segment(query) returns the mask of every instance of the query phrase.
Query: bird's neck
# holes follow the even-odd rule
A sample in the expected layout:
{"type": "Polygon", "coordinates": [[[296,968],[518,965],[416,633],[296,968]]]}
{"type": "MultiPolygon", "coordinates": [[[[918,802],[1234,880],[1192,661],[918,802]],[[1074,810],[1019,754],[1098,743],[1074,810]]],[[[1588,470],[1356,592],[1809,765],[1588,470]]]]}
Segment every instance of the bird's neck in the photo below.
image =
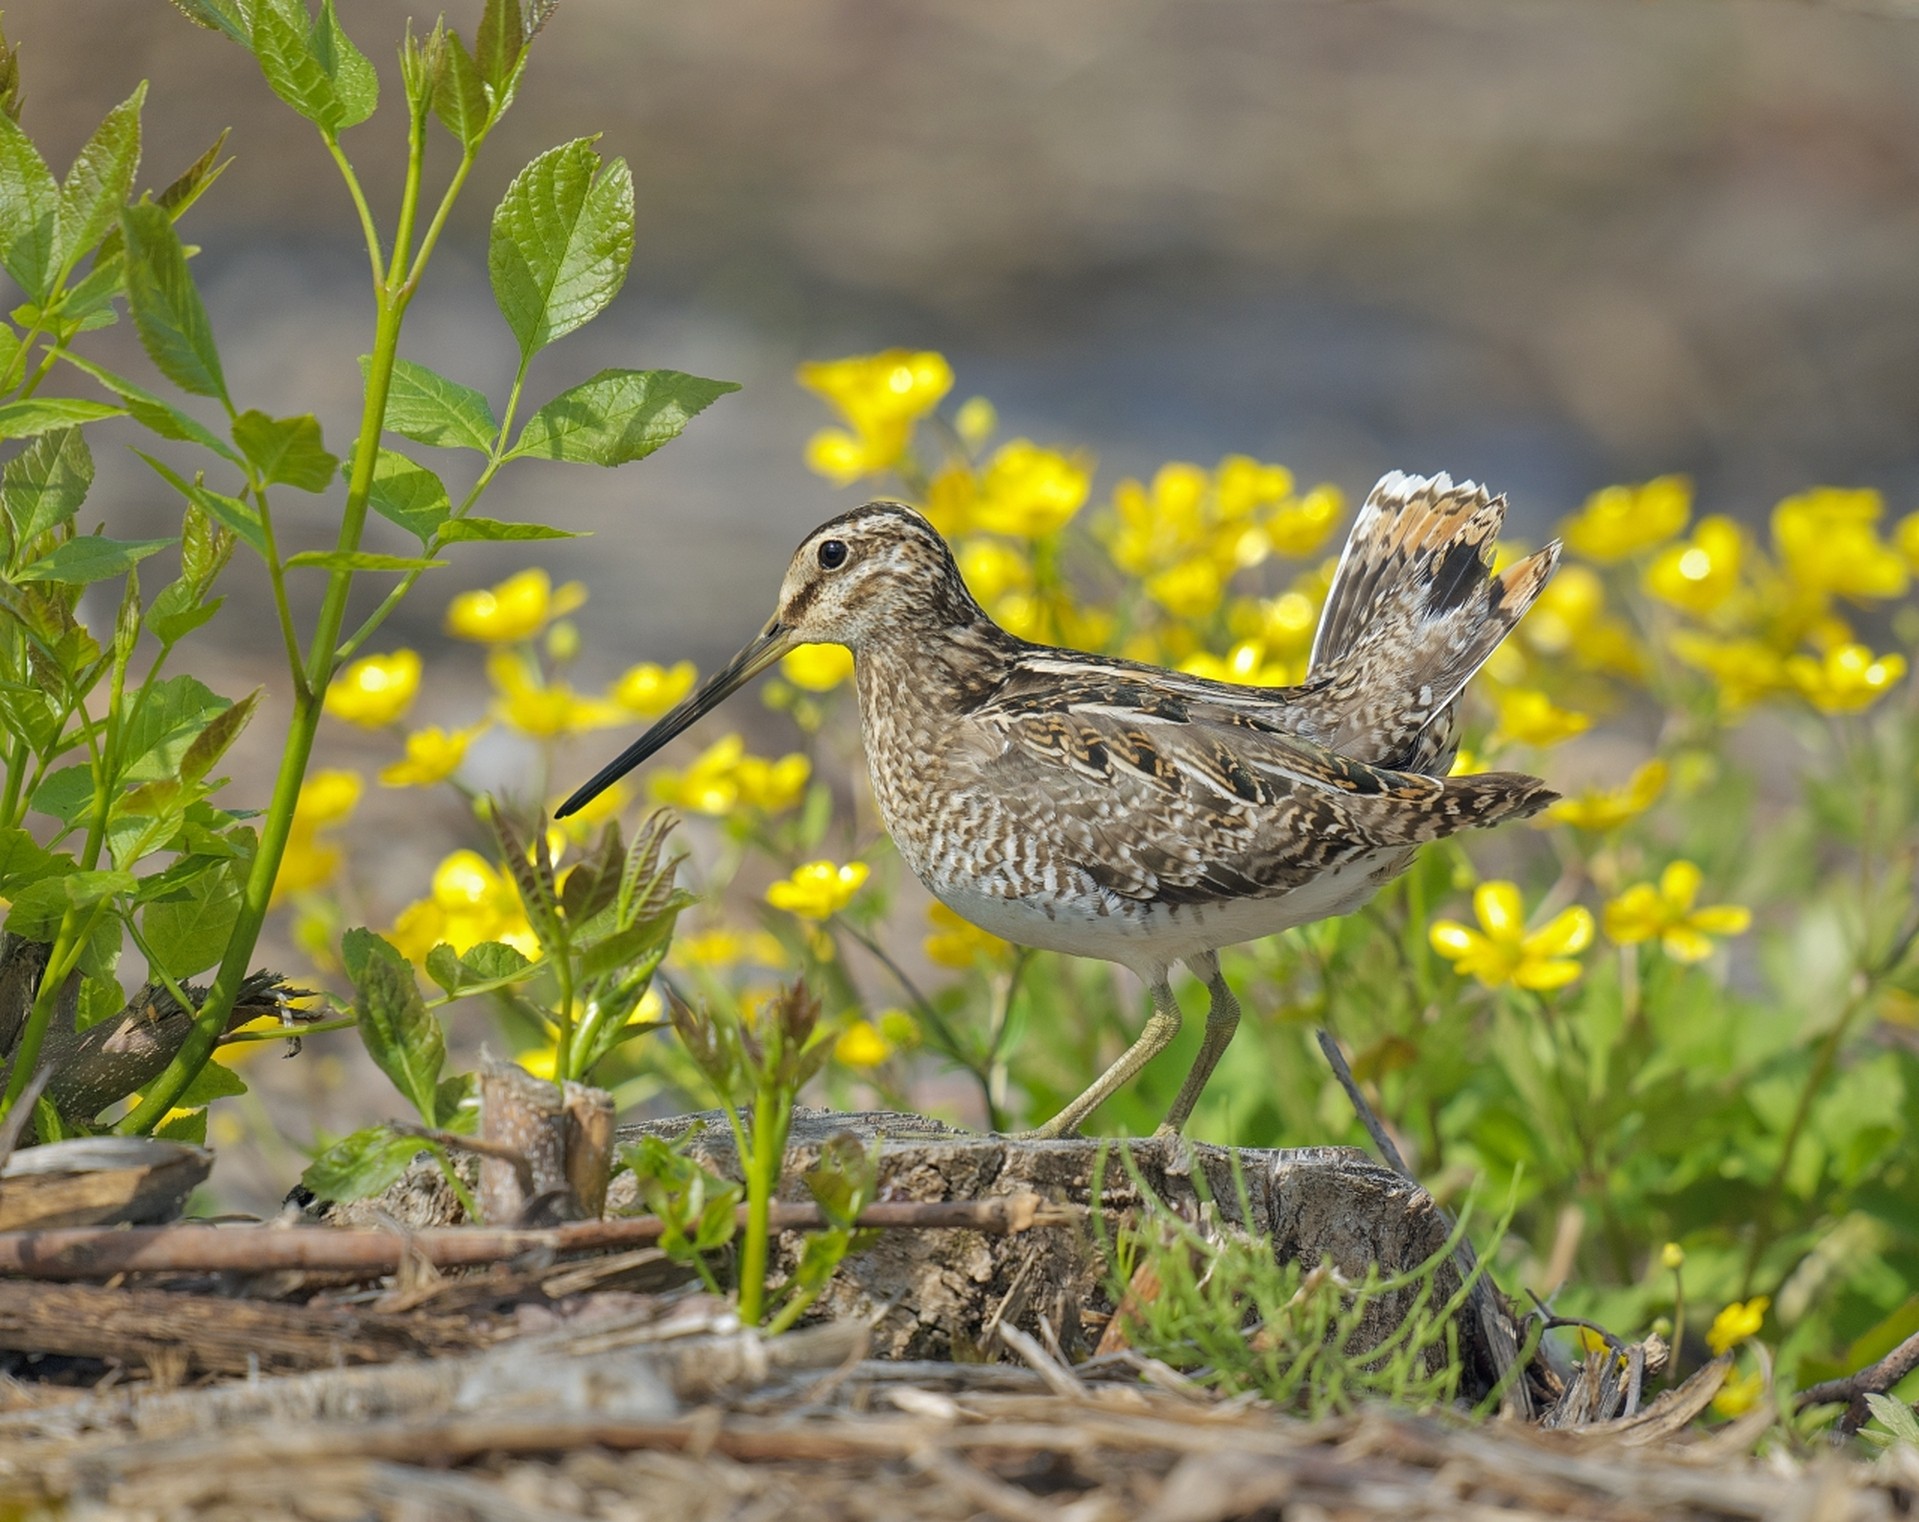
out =
{"type": "Polygon", "coordinates": [[[930,714],[956,714],[974,707],[999,685],[1016,656],[1019,642],[982,614],[964,623],[921,626],[906,624],[870,635],[855,649],[856,677],[863,714],[869,716],[881,708],[930,714]]]}

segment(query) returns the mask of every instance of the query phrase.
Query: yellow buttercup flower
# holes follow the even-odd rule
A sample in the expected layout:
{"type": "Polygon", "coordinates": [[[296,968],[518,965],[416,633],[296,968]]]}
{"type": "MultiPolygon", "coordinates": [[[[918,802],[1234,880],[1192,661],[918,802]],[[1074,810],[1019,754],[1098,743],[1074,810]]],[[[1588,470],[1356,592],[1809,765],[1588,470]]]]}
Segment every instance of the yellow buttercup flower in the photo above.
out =
{"type": "Polygon", "coordinates": [[[389,938],[409,959],[420,963],[436,944],[445,943],[460,953],[486,941],[502,941],[529,957],[540,956],[538,940],[527,921],[516,889],[491,863],[474,851],[461,849],[444,858],[434,872],[429,897],[405,908],[394,922],[389,938]]]}
{"type": "Polygon", "coordinates": [[[1715,1318],[1707,1334],[1708,1345],[1715,1356],[1722,1355],[1759,1332],[1771,1303],[1770,1297],[1761,1295],[1745,1302],[1735,1302],[1722,1309],[1715,1318]]]}
{"type": "Polygon", "coordinates": [[[388,787],[430,786],[449,778],[461,765],[471,744],[488,726],[483,723],[450,732],[436,726],[413,732],[406,737],[404,758],[379,772],[380,783],[388,787]]]}
{"type": "Polygon", "coordinates": [[[811,920],[826,920],[845,908],[870,875],[868,865],[858,862],[839,865],[827,860],[818,860],[799,866],[789,877],[769,885],[765,898],[772,906],[811,920]]]}
{"type": "Polygon", "coordinates": [[[1677,1243],[1669,1241],[1662,1247],[1660,1257],[1661,1266],[1669,1271],[1677,1271],[1683,1266],[1685,1259],[1684,1249],[1677,1243]]]}
{"type": "Polygon", "coordinates": [[[1301,590],[1290,590],[1262,604],[1259,635],[1271,650],[1304,657],[1310,650],[1320,612],[1318,603],[1301,590]]]}
{"type": "Polygon", "coordinates": [[[1206,498],[1209,487],[1208,475],[1200,466],[1186,462],[1170,462],[1160,467],[1149,486],[1130,478],[1117,483],[1112,499],[1113,525],[1107,549],[1115,565],[1135,576],[1146,577],[1201,546],[1207,525],[1206,498]]]}
{"type": "Polygon", "coordinates": [[[1175,563],[1149,578],[1144,585],[1147,595],[1176,617],[1192,620],[1202,618],[1218,607],[1224,593],[1224,577],[1218,565],[1208,557],[1196,556],[1175,563]]]}
{"type": "Polygon", "coordinates": [[[957,562],[968,588],[983,607],[994,608],[1009,592],[1031,593],[1034,580],[1031,562],[1019,549],[1003,540],[990,538],[968,538],[958,547],[957,562]]]}
{"type": "Polygon", "coordinates": [[[1604,582],[1590,567],[1575,562],[1560,565],[1520,624],[1518,632],[1528,645],[1546,655],[1565,655],[1574,652],[1605,611],[1604,582]]]}
{"type": "Polygon", "coordinates": [[[1219,518],[1234,522],[1253,517],[1261,510],[1285,505],[1294,492],[1294,478],[1284,466],[1261,462],[1249,456],[1234,454],[1221,459],[1213,474],[1213,482],[1219,518]]]}
{"type": "Polygon", "coordinates": [[[1623,786],[1610,789],[1590,789],[1573,798],[1565,798],[1549,808],[1547,817],[1583,830],[1598,832],[1616,829],[1644,812],[1661,796],[1668,780],[1669,770],[1666,762],[1656,758],[1640,766],[1623,786]]]}
{"type": "Polygon", "coordinates": [[[530,639],[554,620],[580,607],[586,599],[585,587],[574,581],[555,589],[546,571],[532,567],[491,588],[471,591],[456,596],[449,605],[445,622],[446,631],[456,637],[486,644],[499,644],[530,639]]]}
{"type": "Polygon", "coordinates": [[[387,655],[371,656],[355,661],[340,670],[328,687],[324,701],[325,712],[361,727],[376,729],[398,721],[410,707],[419,690],[422,663],[417,651],[402,649],[387,655]]]}
{"type": "Polygon", "coordinates": [[[853,674],[854,663],[851,651],[844,646],[833,644],[805,644],[797,647],[784,657],[781,664],[782,675],[792,684],[808,691],[823,692],[837,687],[853,674]]]}
{"type": "Polygon", "coordinates": [[[1787,685],[1785,665],[1779,654],[1763,642],[1750,638],[1721,639],[1690,630],[1675,631],[1670,640],[1671,652],[1685,664],[1712,677],[1722,705],[1736,713],[1787,685]]]}
{"type": "Polygon", "coordinates": [[[1701,520],[1690,539],[1663,550],[1645,571],[1644,583],[1650,595],[1696,616],[1705,616],[1723,607],[1738,589],[1744,546],[1744,532],[1734,520],[1721,516],[1710,516],[1701,520]]]}
{"type": "Polygon", "coordinates": [[[770,813],[782,812],[796,805],[802,798],[811,773],[811,762],[804,754],[792,753],[777,760],[752,755],[742,756],[734,770],[734,779],[741,805],[770,813]]]}
{"type": "Polygon", "coordinates": [[[1472,896],[1478,930],[1447,918],[1433,922],[1428,935],[1433,948],[1452,963],[1457,974],[1473,977],[1488,988],[1511,984],[1524,989],[1547,990],[1565,986],[1578,978],[1582,969],[1575,957],[1591,943],[1594,929],[1593,915],[1581,905],[1565,909],[1536,931],[1526,932],[1524,904],[1518,889],[1511,881],[1482,882],[1472,896]]]}
{"type": "Polygon", "coordinates": [[[851,430],[829,429],[816,434],[806,447],[809,466],[839,486],[892,468],[904,457],[914,423],[932,411],[951,388],[953,377],[949,363],[937,352],[894,349],[880,353],[802,364],[797,373],[798,382],[833,406],[851,430]]]}
{"type": "Polygon", "coordinates": [[[626,723],[631,715],[619,704],[602,699],[583,697],[566,683],[544,681],[535,663],[513,650],[498,647],[488,655],[487,673],[497,695],[491,710],[501,722],[533,738],[548,738],[626,723]]]}
{"type": "Polygon", "coordinates": [[[1894,533],[1894,543],[1907,562],[1909,568],[1914,575],[1919,575],[1919,512],[1914,512],[1901,519],[1894,533]]]}
{"type": "Polygon", "coordinates": [[[1775,508],[1772,519],[1772,535],[1783,572],[1794,586],[1821,596],[1830,594],[1865,600],[1899,597],[1906,591],[1909,579],[1905,562],[1899,551],[1879,538],[1877,523],[1883,512],[1883,503],[1877,491],[1821,488],[1785,499],[1775,508]]]}
{"type": "Polygon", "coordinates": [[[1022,438],[1010,441],[995,452],[982,471],[970,513],[971,525],[980,530],[1016,538],[1041,538],[1058,532],[1073,518],[1085,501],[1090,488],[1091,470],[1084,457],[1065,455],[1022,438]]]}
{"type": "Polygon", "coordinates": [[[357,807],[363,792],[363,781],[357,773],[333,768],[308,774],[296,799],[288,840],[270,898],[277,903],[284,895],[313,891],[335,878],[345,858],[342,848],[324,834],[344,823],[357,807]]]}
{"type": "Polygon", "coordinates": [[[987,441],[998,428],[998,414],[992,402],[983,396],[974,396],[961,403],[954,415],[954,429],[964,443],[971,449],[977,449],[987,441]]]}
{"type": "Polygon", "coordinates": [[[711,745],[683,770],[660,770],[650,778],[649,791],[654,800],[691,812],[712,816],[722,816],[732,811],[739,801],[737,768],[744,755],[744,738],[737,734],[729,734],[711,745]]]}
{"type": "Polygon", "coordinates": [[[1272,550],[1287,557],[1299,558],[1318,552],[1337,524],[1343,512],[1343,500],[1336,488],[1319,486],[1299,497],[1289,498],[1274,505],[1263,518],[1262,530],[1272,550]]]}
{"type": "Polygon", "coordinates": [[[928,907],[927,916],[931,929],[921,944],[928,959],[942,966],[960,969],[971,968],[979,958],[996,956],[1008,950],[1008,943],[986,932],[960,916],[944,904],[936,901],[928,907]]]}
{"type": "Polygon", "coordinates": [[[1784,671],[1798,691],[1820,712],[1835,714],[1860,712],[1873,704],[1903,681],[1908,667],[1905,658],[1894,651],[1877,657],[1867,646],[1846,642],[1826,651],[1823,656],[1800,654],[1787,658],[1784,671]]]}
{"type": "Polygon", "coordinates": [[[895,1048],[875,1022],[861,1018],[853,1020],[839,1035],[834,1044],[834,1057],[844,1065],[857,1068],[878,1067],[894,1054],[895,1048]]]}
{"type": "Polygon", "coordinates": [[[1593,723],[1589,715],[1558,707],[1545,692],[1535,689],[1515,689],[1500,692],[1496,698],[1498,735],[1503,739],[1540,747],[1558,744],[1585,731],[1593,723]]]}
{"type": "Polygon", "coordinates": [[[1752,1409],[1765,1392],[1765,1379],[1760,1371],[1754,1370],[1743,1374],[1730,1375],[1712,1398],[1711,1408],[1716,1415],[1727,1418],[1739,1416],[1752,1409]]]}
{"type": "Polygon", "coordinates": [[[693,688],[697,675],[695,666],[689,661],[680,661],[668,668],[649,662],[632,666],[612,685],[607,694],[609,700],[640,718],[654,718],[664,714],[682,700],[693,688]]]}
{"type": "Polygon", "coordinates": [[[1223,658],[1201,652],[1179,663],[1180,671],[1214,680],[1243,685],[1268,686],[1285,686],[1304,676],[1304,662],[1271,657],[1262,641],[1240,641],[1223,658]]]}
{"type": "Polygon", "coordinates": [[[1594,493],[1579,511],[1563,525],[1562,534],[1569,548],[1582,557],[1607,565],[1669,541],[1685,529],[1691,511],[1691,483],[1683,476],[1664,476],[1638,486],[1611,486],[1594,493]]]}
{"type": "Polygon", "coordinates": [[[1741,935],[1750,927],[1751,911],[1743,906],[1725,904],[1695,907],[1703,876],[1696,864],[1682,859],[1670,863],[1664,870],[1656,887],[1650,883],[1635,884],[1605,906],[1604,926],[1607,936],[1618,944],[1633,944],[1658,939],[1666,954],[1681,962],[1697,962],[1709,956],[1713,948],[1711,937],[1741,935]]]}
{"type": "Polygon", "coordinates": [[[294,829],[321,830],[339,825],[351,816],[363,795],[365,785],[357,772],[340,769],[325,769],[309,774],[303,782],[296,800],[293,822],[294,829]]]}

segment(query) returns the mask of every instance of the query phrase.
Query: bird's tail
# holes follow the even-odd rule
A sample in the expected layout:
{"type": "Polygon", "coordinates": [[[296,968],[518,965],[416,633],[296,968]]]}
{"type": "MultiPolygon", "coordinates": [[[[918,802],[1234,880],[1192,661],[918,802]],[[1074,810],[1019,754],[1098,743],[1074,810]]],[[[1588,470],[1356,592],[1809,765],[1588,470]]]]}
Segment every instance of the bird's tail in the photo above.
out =
{"type": "Polygon", "coordinates": [[[1372,491],[1354,523],[1328,595],[1311,654],[1308,682],[1327,742],[1343,753],[1371,763],[1430,773],[1449,767],[1454,749],[1451,708],[1465,685],[1535,601],[1558,562],[1561,547],[1554,541],[1495,576],[1491,572],[1493,547],[1507,503],[1470,481],[1455,486],[1446,474],[1421,479],[1395,472],[1384,477],[1372,491]]]}

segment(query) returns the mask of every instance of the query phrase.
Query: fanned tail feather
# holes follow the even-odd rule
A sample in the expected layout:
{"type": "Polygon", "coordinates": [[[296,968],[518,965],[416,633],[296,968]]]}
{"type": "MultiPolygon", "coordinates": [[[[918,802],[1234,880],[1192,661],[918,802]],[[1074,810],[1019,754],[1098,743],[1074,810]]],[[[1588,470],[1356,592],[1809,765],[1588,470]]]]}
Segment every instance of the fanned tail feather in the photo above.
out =
{"type": "Polygon", "coordinates": [[[1559,561],[1557,541],[1493,576],[1490,571],[1494,543],[1505,514],[1506,500],[1467,480],[1456,486],[1445,473],[1422,479],[1396,472],[1386,475],[1372,491],[1354,523],[1333,581],[1314,642],[1307,687],[1326,741],[1344,754],[1375,764],[1436,774],[1450,765],[1454,752],[1452,707],[1466,684],[1535,601],[1559,561]]]}

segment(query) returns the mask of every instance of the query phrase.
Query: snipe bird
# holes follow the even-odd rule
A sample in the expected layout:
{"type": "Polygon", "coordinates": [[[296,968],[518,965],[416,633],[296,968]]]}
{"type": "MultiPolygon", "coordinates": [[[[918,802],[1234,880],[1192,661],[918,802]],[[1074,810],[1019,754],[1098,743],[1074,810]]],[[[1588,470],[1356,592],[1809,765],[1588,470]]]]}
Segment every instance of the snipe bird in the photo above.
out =
{"type": "Polygon", "coordinates": [[[963,918],[1011,942],[1124,964],[1146,982],[1153,1010],[1140,1037],[1094,1083],[1033,1135],[1067,1135],[1172,1040],[1182,1020],[1168,975],[1182,961],[1211,991],[1202,1047],[1160,1130],[1179,1132],[1236,1029],[1241,1010],[1219,968],[1218,949],[1355,909],[1407,865],[1418,843],[1536,813],[1556,797],[1539,778],[1512,772],[1446,776],[1456,754],[1455,705],[1465,685],[1538,596],[1559,558],[1556,542],[1493,575],[1490,558],[1506,502],[1472,483],[1388,474],[1358,514],[1331,585],[1302,685],[1237,686],[1134,662],[1030,643],[999,628],[969,593],[946,542],[921,514],[895,501],[874,501],[827,521],[804,540],[787,568],[774,615],[751,644],[563,803],[562,818],[649,757],[797,644],[827,641],[851,648],[873,793],[901,856],[934,895],[963,918]]]}

